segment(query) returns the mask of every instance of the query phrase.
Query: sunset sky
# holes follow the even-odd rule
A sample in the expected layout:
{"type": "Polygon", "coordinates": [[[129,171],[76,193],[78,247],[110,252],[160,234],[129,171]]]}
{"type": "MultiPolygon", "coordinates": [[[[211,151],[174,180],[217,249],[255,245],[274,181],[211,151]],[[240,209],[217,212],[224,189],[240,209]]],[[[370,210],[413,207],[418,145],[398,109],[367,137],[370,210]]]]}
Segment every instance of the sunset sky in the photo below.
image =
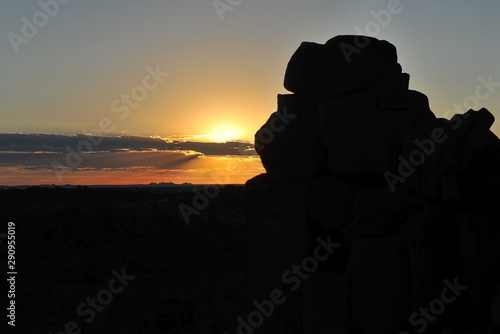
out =
{"type": "MultiPolygon", "coordinates": [[[[451,117],[449,110],[475,94],[476,88],[488,79],[497,83],[480,103],[498,118],[500,111],[500,1],[442,1],[420,0],[382,1],[322,0],[220,0],[216,11],[213,0],[180,1],[130,0],[60,0],[54,7],[55,0],[1,1],[0,5],[0,25],[3,37],[0,41],[0,185],[45,184],[141,184],[153,182],[240,183],[264,171],[250,144],[223,143],[236,140],[250,143],[256,131],[276,108],[276,95],[287,93],[282,84],[287,62],[302,41],[324,42],[339,34],[363,34],[387,40],[396,46],[403,71],[410,74],[410,88],[421,91],[429,97],[432,111],[439,117],[451,117]],[[95,141],[93,152],[79,161],[68,158],[68,147],[75,149],[81,141],[91,142],[95,141]],[[389,18],[376,15],[391,6],[399,10],[389,18]],[[98,140],[99,131],[110,137],[123,137],[98,140]],[[37,20],[39,24],[35,31],[26,26],[37,20]],[[43,6],[51,14],[39,14],[43,6]],[[54,172],[54,161],[60,168],[54,172]]],[[[497,122],[492,129],[499,136],[500,126],[497,122]]]]}

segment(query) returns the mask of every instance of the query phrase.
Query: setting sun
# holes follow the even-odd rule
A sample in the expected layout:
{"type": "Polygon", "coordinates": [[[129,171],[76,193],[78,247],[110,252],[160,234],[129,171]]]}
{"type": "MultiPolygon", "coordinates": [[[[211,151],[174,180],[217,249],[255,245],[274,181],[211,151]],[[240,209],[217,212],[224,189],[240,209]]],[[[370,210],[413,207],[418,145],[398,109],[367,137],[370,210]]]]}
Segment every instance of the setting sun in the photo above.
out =
{"type": "Polygon", "coordinates": [[[215,126],[210,134],[210,137],[215,141],[228,141],[233,140],[242,139],[243,135],[243,134],[242,130],[238,127],[233,125],[223,124],[224,125],[219,125],[215,126]]]}

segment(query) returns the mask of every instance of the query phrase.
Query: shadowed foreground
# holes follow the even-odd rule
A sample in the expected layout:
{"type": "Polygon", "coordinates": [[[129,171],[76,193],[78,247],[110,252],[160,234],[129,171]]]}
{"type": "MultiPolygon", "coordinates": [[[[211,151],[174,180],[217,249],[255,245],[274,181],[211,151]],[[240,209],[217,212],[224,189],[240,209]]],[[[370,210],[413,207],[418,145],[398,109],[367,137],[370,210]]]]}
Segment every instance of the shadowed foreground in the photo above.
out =
{"type": "MultiPolygon", "coordinates": [[[[220,189],[220,194],[187,225],[177,207],[182,203],[191,203],[194,195],[192,188],[145,188],[121,190],[113,189],[62,189],[32,188],[24,190],[0,190],[0,207],[3,219],[16,223],[16,255],[18,271],[16,286],[16,333],[62,333],[67,323],[74,321],[84,333],[214,333],[212,326],[215,318],[220,317],[214,308],[221,286],[235,277],[246,261],[246,250],[244,241],[243,186],[228,186],[220,189]],[[115,294],[107,306],[99,303],[99,296],[106,303],[106,294],[99,292],[109,289],[109,283],[115,276],[112,271],[122,274],[122,268],[127,276],[134,276],[120,292],[115,294]],[[96,309],[87,302],[87,297],[96,299],[96,309]],[[83,303],[81,314],[76,310],[83,303]]],[[[112,288],[119,290],[122,285],[117,279],[112,288]]]]}

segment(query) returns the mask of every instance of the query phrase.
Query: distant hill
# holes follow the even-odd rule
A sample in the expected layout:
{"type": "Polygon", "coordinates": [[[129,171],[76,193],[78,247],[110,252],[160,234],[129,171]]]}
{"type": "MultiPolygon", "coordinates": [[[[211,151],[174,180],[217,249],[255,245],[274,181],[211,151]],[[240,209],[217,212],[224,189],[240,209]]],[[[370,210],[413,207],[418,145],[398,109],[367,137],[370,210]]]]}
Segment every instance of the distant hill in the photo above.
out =
{"type": "Polygon", "coordinates": [[[141,184],[125,185],[73,185],[69,184],[63,185],[48,184],[36,185],[26,185],[12,186],[0,185],[0,189],[24,189],[36,187],[43,188],[57,188],[76,189],[80,187],[95,188],[135,188],[152,187],[156,188],[171,187],[182,187],[193,186],[193,184],[189,183],[176,184],[171,182],[162,182],[160,183],[141,184]]]}

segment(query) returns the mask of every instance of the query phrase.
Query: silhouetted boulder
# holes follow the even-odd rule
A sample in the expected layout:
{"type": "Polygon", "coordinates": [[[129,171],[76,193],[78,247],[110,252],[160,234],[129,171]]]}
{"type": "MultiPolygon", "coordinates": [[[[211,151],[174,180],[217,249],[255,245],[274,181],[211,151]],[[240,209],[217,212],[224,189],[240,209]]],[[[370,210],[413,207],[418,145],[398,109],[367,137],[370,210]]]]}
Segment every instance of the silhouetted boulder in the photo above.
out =
{"type": "Polygon", "coordinates": [[[330,230],[337,230],[348,224],[352,219],[352,207],[356,196],[356,192],[350,184],[339,178],[332,175],[325,175],[317,177],[309,178],[306,182],[304,188],[306,199],[308,203],[309,215],[326,228],[330,230]]]}
{"type": "Polygon", "coordinates": [[[408,110],[365,111],[357,109],[343,109],[337,108],[336,101],[329,100],[320,105],[321,131],[323,143],[328,149],[328,170],[334,174],[383,174],[391,165],[391,160],[395,158],[400,144],[406,133],[412,129],[412,115],[408,110]],[[346,124],[354,125],[347,128],[346,124]]]}
{"type": "Polygon", "coordinates": [[[269,119],[255,135],[255,148],[260,156],[266,171],[278,179],[289,178],[299,178],[309,176],[319,172],[321,163],[325,158],[325,154],[320,142],[319,125],[319,116],[315,99],[301,97],[294,95],[278,95],[278,111],[272,114],[269,119]]]}
{"type": "MultiPolygon", "coordinates": [[[[416,330],[421,331],[421,325],[412,326],[408,319],[420,307],[428,309],[431,301],[441,298],[443,289],[447,288],[444,280],[453,281],[460,273],[460,252],[456,236],[454,221],[444,210],[429,205],[412,194],[399,191],[393,194],[388,188],[367,190],[359,194],[355,207],[352,248],[347,274],[347,317],[346,322],[348,333],[411,333],[416,330]]],[[[440,333],[457,319],[457,310],[464,302],[463,297],[455,297],[456,302],[446,305],[446,312],[438,317],[433,316],[434,321],[426,321],[430,333],[440,333]]],[[[469,283],[460,275],[459,284],[469,283]]],[[[417,314],[412,318],[417,321],[423,317],[417,314]]]]}
{"type": "Polygon", "coordinates": [[[343,95],[348,93],[366,89],[373,85],[379,80],[385,83],[389,82],[382,76],[391,76],[397,80],[389,81],[390,86],[407,86],[408,80],[407,75],[402,75],[400,66],[397,62],[396,48],[388,42],[365,36],[347,36],[334,37],[324,45],[308,42],[303,43],[291,58],[286,71],[284,85],[288,90],[301,95],[318,98],[325,98],[343,95]]]}
{"type": "Polygon", "coordinates": [[[409,90],[406,95],[406,100],[410,110],[416,119],[414,121],[417,125],[427,121],[436,119],[436,117],[431,110],[429,105],[429,101],[426,95],[420,92],[412,90],[409,90]]]}
{"type": "Polygon", "coordinates": [[[285,88],[292,92],[301,94],[307,96],[314,96],[318,89],[317,78],[317,58],[322,45],[315,43],[307,42],[303,42],[294,54],[288,64],[285,75],[284,84],[285,88]]]}
{"type": "Polygon", "coordinates": [[[349,174],[379,174],[391,167],[392,162],[400,151],[403,136],[414,129],[417,124],[428,119],[436,119],[429,108],[425,95],[408,89],[409,75],[401,72],[401,67],[397,62],[396,48],[391,44],[374,38],[359,36],[336,36],[324,45],[307,42],[302,43],[289,62],[285,76],[285,87],[297,94],[278,96],[278,109],[256,134],[255,145],[267,172],[279,179],[307,177],[328,171],[332,173],[349,174]]]}
{"type": "MultiPolygon", "coordinates": [[[[500,204],[500,140],[489,130],[495,119],[487,109],[470,110],[449,120],[436,117],[430,109],[428,98],[422,93],[409,89],[409,75],[402,72],[394,45],[366,36],[337,36],[322,44],[304,42],[293,55],[286,70],[284,85],[292,94],[278,96],[278,109],[256,133],[255,147],[267,172],[247,181],[246,207],[252,245],[248,269],[256,281],[266,282],[266,289],[282,284],[280,276],[293,259],[298,264],[317,255],[317,240],[328,240],[340,246],[303,278],[304,289],[297,292],[308,310],[293,317],[301,320],[304,331],[321,328],[313,314],[329,314],[309,308],[329,306],[332,317],[345,316],[347,333],[355,334],[423,331],[408,320],[413,313],[441,296],[444,288],[455,280],[468,286],[458,301],[446,306],[446,312],[427,324],[430,332],[479,328],[488,325],[493,297],[500,284],[500,228],[497,211],[500,204]],[[323,303],[320,286],[328,286],[334,274],[345,273],[347,291],[344,302],[323,303]]],[[[336,332],[338,328],[323,328],[327,332],[336,332]]]]}
{"type": "MultiPolygon", "coordinates": [[[[431,120],[424,122],[410,133],[403,144],[401,156],[393,173],[404,180],[401,186],[421,194],[431,200],[449,202],[460,201],[466,195],[460,186],[471,175],[468,171],[476,157],[485,151],[487,147],[498,143],[498,139],[489,129],[494,121],[494,116],[484,108],[478,111],[471,110],[463,115],[455,115],[451,120],[441,119],[431,120]]],[[[496,173],[489,172],[492,181],[497,179],[496,173]]],[[[483,184],[482,186],[488,189],[489,185],[483,184]]],[[[497,158],[494,154],[492,158],[497,158]]]]}

